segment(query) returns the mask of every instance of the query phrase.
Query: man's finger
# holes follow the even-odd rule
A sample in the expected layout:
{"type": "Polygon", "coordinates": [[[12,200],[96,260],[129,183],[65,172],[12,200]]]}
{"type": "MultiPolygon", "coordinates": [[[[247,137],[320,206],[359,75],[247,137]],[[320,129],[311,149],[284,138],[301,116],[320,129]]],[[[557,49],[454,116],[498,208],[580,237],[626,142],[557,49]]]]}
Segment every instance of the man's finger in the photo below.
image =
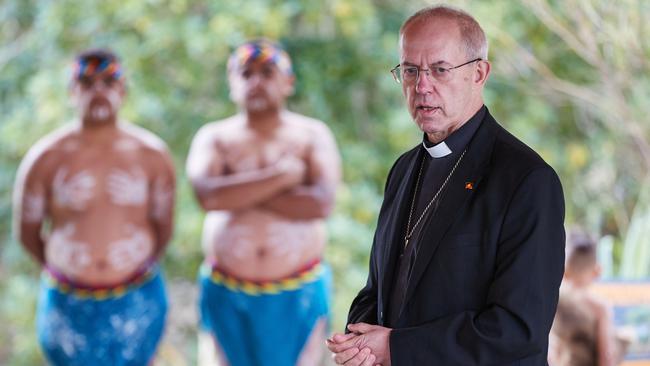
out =
{"type": "Polygon", "coordinates": [[[357,323],[353,324],[348,324],[348,329],[352,332],[361,334],[366,333],[372,330],[375,326],[365,323],[357,323]]]}
{"type": "Polygon", "coordinates": [[[374,354],[370,354],[360,366],[375,366],[376,357],[374,354]]]}
{"type": "Polygon", "coordinates": [[[344,341],[340,343],[330,343],[328,342],[327,346],[331,352],[338,353],[346,350],[350,348],[357,347],[358,343],[358,335],[354,335],[351,337],[346,337],[348,338],[344,341]]]}
{"type": "Polygon", "coordinates": [[[335,343],[342,343],[356,336],[357,335],[353,333],[343,334],[339,333],[335,333],[330,339],[331,340],[335,343]]]}
{"type": "Polygon", "coordinates": [[[344,363],[344,366],[361,366],[370,355],[372,351],[368,348],[364,348],[353,357],[348,360],[348,361],[344,363]]]}
{"type": "Polygon", "coordinates": [[[359,349],[355,347],[344,350],[345,351],[334,353],[332,355],[332,359],[333,357],[335,363],[341,365],[346,363],[359,353],[359,349]]]}

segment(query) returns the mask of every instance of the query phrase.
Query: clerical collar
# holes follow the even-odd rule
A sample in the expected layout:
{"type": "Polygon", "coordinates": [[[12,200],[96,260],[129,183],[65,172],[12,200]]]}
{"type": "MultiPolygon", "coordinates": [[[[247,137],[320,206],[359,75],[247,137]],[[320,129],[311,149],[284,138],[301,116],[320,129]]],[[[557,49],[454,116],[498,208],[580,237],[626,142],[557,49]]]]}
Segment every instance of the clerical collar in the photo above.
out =
{"type": "Polygon", "coordinates": [[[460,153],[467,145],[478,128],[486,113],[487,109],[484,104],[469,120],[445,139],[437,144],[434,144],[429,141],[426,134],[423,134],[423,141],[422,145],[432,158],[441,158],[449,155],[453,153],[460,153]]]}
{"type": "Polygon", "coordinates": [[[424,136],[425,141],[423,141],[423,146],[427,151],[432,158],[441,158],[446,156],[452,153],[452,151],[447,145],[444,141],[430,147],[428,147],[426,142],[429,142],[425,133],[425,138],[424,136]]]}

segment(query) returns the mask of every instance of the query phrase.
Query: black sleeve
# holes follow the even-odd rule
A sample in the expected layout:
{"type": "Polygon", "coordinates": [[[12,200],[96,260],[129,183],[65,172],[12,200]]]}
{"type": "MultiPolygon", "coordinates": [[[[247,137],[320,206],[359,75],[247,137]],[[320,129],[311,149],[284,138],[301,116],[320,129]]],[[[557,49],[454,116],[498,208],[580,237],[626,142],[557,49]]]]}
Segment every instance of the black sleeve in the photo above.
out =
{"type": "Polygon", "coordinates": [[[451,365],[503,365],[535,355],[545,356],[548,345],[548,335],[558,301],[558,291],[564,269],[564,200],[560,181],[552,168],[545,166],[532,171],[523,178],[508,203],[499,237],[495,272],[489,288],[485,308],[451,314],[415,327],[392,330],[390,338],[391,361],[395,365],[423,365],[428,364],[451,365]]]}
{"type": "MultiPolygon", "coordinates": [[[[379,265],[378,261],[377,234],[378,230],[376,230],[370,255],[369,268],[369,272],[366,284],[360,291],[353,301],[348,314],[347,324],[362,322],[375,325],[378,323],[377,315],[378,309],[378,269],[379,265]]],[[[378,220],[378,226],[381,222],[381,218],[386,209],[387,204],[389,199],[392,199],[395,190],[391,180],[400,162],[404,160],[407,154],[406,152],[396,161],[389,171],[384,189],[384,197],[378,220]]],[[[348,332],[346,325],[346,333],[348,332]]]]}

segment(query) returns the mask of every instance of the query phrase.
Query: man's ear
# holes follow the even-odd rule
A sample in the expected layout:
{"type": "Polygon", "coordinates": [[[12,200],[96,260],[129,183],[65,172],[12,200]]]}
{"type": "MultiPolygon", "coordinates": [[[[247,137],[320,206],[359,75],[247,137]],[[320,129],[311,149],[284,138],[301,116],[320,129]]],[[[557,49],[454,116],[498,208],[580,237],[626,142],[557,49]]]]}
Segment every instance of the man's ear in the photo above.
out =
{"type": "Polygon", "coordinates": [[[77,81],[75,80],[71,80],[68,86],[68,97],[72,105],[76,106],[78,101],[78,90],[79,86],[77,81]]]}
{"type": "Polygon", "coordinates": [[[122,78],[118,80],[120,88],[119,91],[120,96],[123,98],[126,96],[127,92],[127,86],[126,82],[124,78],[122,78]]]}
{"type": "Polygon", "coordinates": [[[295,75],[289,75],[291,76],[287,76],[287,79],[285,95],[288,97],[291,96],[295,93],[295,79],[296,81],[295,75]]]}
{"type": "Polygon", "coordinates": [[[474,82],[477,84],[481,85],[481,86],[485,84],[489,76],[491,69],[491,65],[489,61],[487,60],[479,60],[478,63],[476,70],[474,74],[474,82]]]}

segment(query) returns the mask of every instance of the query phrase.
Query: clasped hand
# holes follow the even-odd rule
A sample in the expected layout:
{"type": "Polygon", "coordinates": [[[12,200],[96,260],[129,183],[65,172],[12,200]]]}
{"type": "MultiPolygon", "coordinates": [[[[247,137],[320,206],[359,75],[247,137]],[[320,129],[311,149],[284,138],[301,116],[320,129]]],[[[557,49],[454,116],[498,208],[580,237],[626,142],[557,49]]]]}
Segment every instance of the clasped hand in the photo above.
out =
{"type": "Polygon", "coordinates": [[[337,365],[354,366],[391,366],[390,358],[389,339],[391,329],[375,325],[364,323],[348,324],[348,329],[351,333],[346,334],[336,333],[329,339],[326,342],[328,348],[332,353],[332,357],[337,365]]]}

